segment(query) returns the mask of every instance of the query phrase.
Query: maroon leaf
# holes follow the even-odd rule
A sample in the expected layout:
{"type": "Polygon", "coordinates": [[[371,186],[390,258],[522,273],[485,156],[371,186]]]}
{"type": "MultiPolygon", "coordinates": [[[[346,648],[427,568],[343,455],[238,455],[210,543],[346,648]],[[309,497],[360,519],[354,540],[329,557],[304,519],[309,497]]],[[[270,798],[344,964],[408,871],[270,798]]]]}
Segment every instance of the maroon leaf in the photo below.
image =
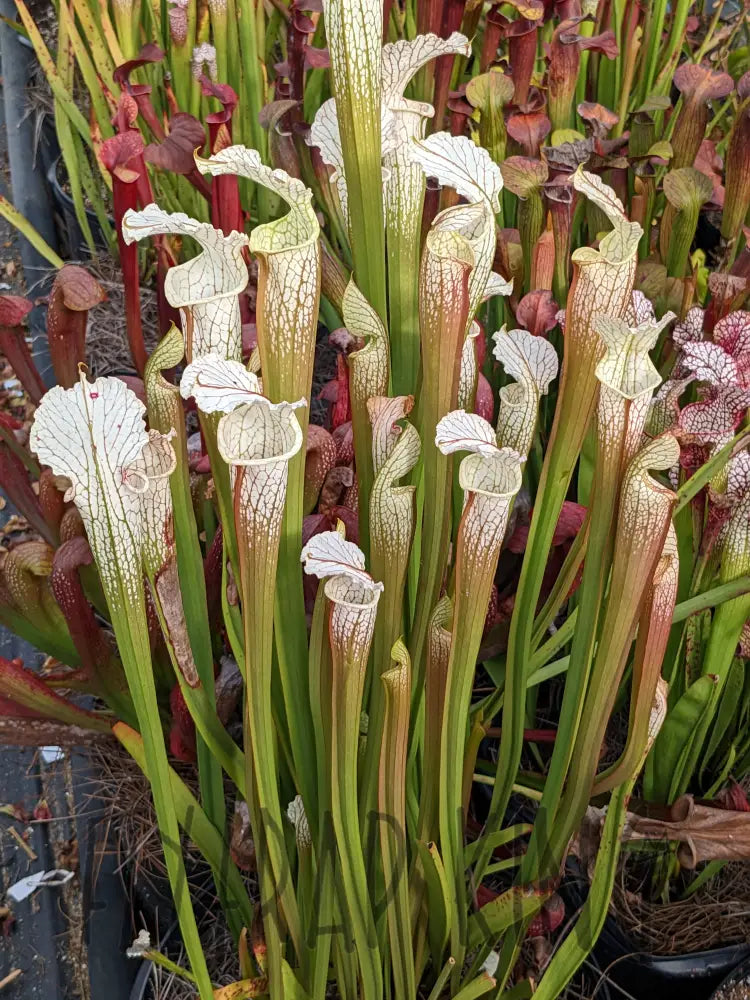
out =
{"type": "Polygon", "coordinates": [[[674,83],[682,96],[672,136],[673,158],[670,166],[674,169],[693,165],[705,135],[709,116],[708,102],[728,95],[735,85],[728,74],[715,71],[708,67],[698,64],[683,63],[674,73],[674,83]]]}
{"type": "Polygon", "coordinates": [[[589,49],[603,54],[610,58],[614,58],[619,54],[614,34],[611,30],[589,38],[581,35],[578,30],[583,17],[573,17],[562,21],[554,32],[549,50],[548,91],[549,113],[555,129],[565,127],[570,121],[575,98],[576,85],[580,66],[580,54],[582,49],[589,49]]]}
{"type": "Polygon", "coordinates": [[[711,297],[705,313],[704,322],[705,331],[710,334],[718,322],[725,317],[742,302],[746,288],[750,282],[748,278],[738,274],[727,274],[715,272],[709,275],[708,286],[711,297]]]}
{"type": "Polygon", "coordinates": [[[64,698],[49,688],[40,677],[30,670],[24,667],[20,660],[10,660],[0,657],[0,698],[6,699],[20,708],[22,714],[30,713],[33,717],[50,719],[107,734],[110,729],[110,722],[100,715],[83,709],[64,698]]]}
{"type": "Polygon", "coordinates": [[[308,45],[305,50],[305,65],[309,68],[330,68],[330,54],[328,48],[318,48],[308,45]]]}
{"type": "Polygon", "coordinates": [[[49,468],[42,468],[39,480],[39,504],[46,522],[56,537],[59,532],[59,528],[65,508],[64,494],[57,488],[55,476],[49,468]]]}
{"type": "Polygon", "coordinates": [[[169,699],[172,718],[169,737],[170,751],[178,760],[188,763],[193,763],[196,759],[196,734],[195,725],[178,684],[174,684],[169,699]]]}
{"type": "Polygon", "coordinates": [[[22,325],[26,317],[33,307],[33,302],[26,298],[20,296],[10,295],[0,295],[0,325],[5,326],[13,327],[22,325]]]}
{"type": "MultiPolygon", "coordinates": [[[[564,501],[554,532],[552,542],[553,547],[561,545],[575,537],[581,529],[587,514],[587,508],[577,503],[570,501],[564,501]]],[[[525,552],[529,531],[529,523],[524,524],[518,524],[509,541],[507,546],[510,551],[519,554],[525,552]]],[[[534,516],[532,510],[529,516],[534,516]]]]}
{"type": "Polygon", "coordinates": [[[348,368],[344,354],[337,354],[337,373],[335,377],[324,385],[319,394],[319,398],[333,404],[331,410],[331,426],[334,430],[343,424],[351,420],[351,408],[350,404],[348,368]]]}
{"type": "MultiPolygon", "coordinates": [[[[750,206],[750,70],[740,78],[737,84],[737,91],[740,102],[729,137],[726,155],[726,182],[727,196],[721,226],[722,235],[726,241],[733,243],[739,238],[750,206]]],[[[750,243],[746,238],[745,254],[750,243]]]]}
{"type": "Polygon", "coordinates": [[[201,90],[204,96],[216,98],[222,105],[222,111],[209,113],[206,117],[206,122],[210,124],[225,124],[230,121],[239,99],[233,88],[227,84],[212,82],[205,74],[200,77],[201,90]]]}
{"type": "Polygon", "coordinates": [[[184,175],[191,173],[195,168],[194,154],[197,149],[201,149],[205,143],[205,132],[200,122],[190,114],[179,112],[171,117],[169,132],[163,142],[150,144],[145,148],[144,159],[160,168],[184,175]]]}
{"type": "Polygon", "coordinates": [[[734,88],[734,82],[729,74],[715,70],[705,65],[686,62],[679,66],[674,74],[673,81],[676,88],[682,93],[683,97],[693,97],[704,102],[727,97],[734,88]]]}
{"type": "Polygon", "coordinates": [[[532,158],[537,157],[543,140],[551,131],[551,122],[545,114],[537,112],[528,114],[517,114],[510,117],[507,123],[507,132],[522,148],[526,156],[532,158]]]}
{"type": "Polygon", "coordinates": [[[729,785],[718,794],[715,801],[723,808],[739,812],[750,812],[750,803],[746,792],[742,786],[732,779],[729,785]]]}
{"type": "Polygon", "coordinates": [[[551,291],[543,289],[530,292],[521,299],[516,310],[516,319],[522,327],[537,336],[543,336],[551,330],[557,323],[557,315],[559,308],[552,295],[551,291]]]}
{"type": "Polygon", "coordinates": [[[80,577],[81,571],[93,564],[93,557],[87,540],[83,537],[77,537],[63,542],[55,553],[50,580],[52,591],[68,625],[69,631],[92,691],[105,699],[112,709],[116,703],[129,705],[130,700],[122,666],[115,654],[108,636],[99,625],[84,592],[80,577]]]}
{"type": "Polygon", "coordinates": [[[0,441],[0,486],[14,507],[45,540],[53,545],[56,540],[45,519],[37,496],[30,483],[28,471],[20,459],[4,441],[0,441]]]}
{"type": "Polygon", "coordinates": [[[557,146],[545,146],[543,152],[549,167],[557,174],[569,174],[574,173],[578,166],[586,164],[592,155],[594,146],[593,138],[562,143],[557,146]]]}
{"type": "Polygon", "coordinates": [[[99,157],[102,163],[109,172],[120,181],[127,184],[131,184],[137,181],[140,173],[139,162],[144,152],[144,145],[140,133],[133,129],[128,129],[104,141],[99,150],[99,157]]]}
{"type": "Polygon", "coordinates": [[[551,897],[544,903],[541,909],[528,926],[526,935],[527,940],[548,936],[560,926],[565,916],[565,905],[561,896],[557,893],[553,893],[551,897]]]}
{"type": "Polygon", "coordinates": [[[114,71],[113,76],[114,81],[122,88],[129,91],[146,86],[141,84],[130,85],[130,74],[143,66],[159,62],[164,59],[164,52],[154,43],[148,43],[141,48],[137,57],[119,65],[114,71]]]}
{"type": "Polygon", "coordinates": [[[514,100],[517,105],[523,104],[528,99],[530,84],[536,58],[538,22],[521,17],[510,23],[505,32],[508,39],[508,45],[510,64],[510,75],[514,83],[514,100]]]}
{"type": "Polygon", "coordinates": [[[588,102],[583,102],[578,105],[577,110],[581,118],[589,124],[595,137],[600,138],[604,138],[619,121],[619,116],[601,104],[588,102]]]}
{"type": "Polygon", "coordinates": [[[105,291],[92,275],[82,267],[67,263],[58,273],[52,286],[47,315],[47,332],[51,359],[57,382],[65,388],[71,388],[78,380],[78,365],[86,361],[86,330],[89,310],[106,299],[105,291]]]}
{"type": "Polygon", "coordinates": [[[482,417],[492,424],[494,413],[494,394],[491,386],[484,374],[480,372],[478,376],[474,407],[474,412],[482,417]]]}
{"type": "Polygon", "coordinates": [[[310,425],[307,436],[304,480],[304,513],[308,514],[313,511],[328,473],[335,465],[337,457],[337,450],[335,442],[331,434],[322,427],[315,425],[310,425]]]}
{"type": "Polygon", "coordinates": [[[17,296],[0,296],[0,352],[4,355],[24,389],[33,403],[38,404],[46,391],[46,387],[33,360],[21,324],[33,305],[29,301],[17,296]]]}
{"type": "Polygon", "coordinates": [[[143,336],[140,303],[140,279],[138,263],[138,248],[135,243],[127,244],[122,235],[122,221],[126,210],[138,208],[139,197],[144,206],[150,201],[150,187],[145,169],[143,140],[137,131],[128,129],[105,141],[99,151],[100,160],[113,176],[113,204],[120,261],[125,292],[125,311],[127,335],[132,358],[138,372],[143,374],[147,358],[143,336]]]}

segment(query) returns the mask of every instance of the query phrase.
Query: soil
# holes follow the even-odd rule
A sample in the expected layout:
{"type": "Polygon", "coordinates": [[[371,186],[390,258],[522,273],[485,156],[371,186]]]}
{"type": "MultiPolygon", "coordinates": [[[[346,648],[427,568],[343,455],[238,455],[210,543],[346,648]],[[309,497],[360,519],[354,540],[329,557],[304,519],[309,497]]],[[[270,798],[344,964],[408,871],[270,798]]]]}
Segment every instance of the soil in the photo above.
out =
{"type": "MultiPolygon", "coordinates": [[[[114,848],[118,858],[118,868],[128,883],[135,931],[143,927],[149,931],[152,941],[163,941],[162,950],[179,965],[185,966],[187,961],[178,936],[174,931],[174,914],[170,903],[166,868],[148,781],[123,748],[114,745],[105,749],[94,749],[91,754],[94,777],[91,785],[104,808],[108,825],[115,834],[114,848]]],[[[183,853],[202,942],[212,980],[216,986],[229,985],[239,978],[237,949],[225,921],[221,916],[209,867],[191,843],[183,840],[183,853]]],[[[151,967],[147,1000],[193,1000],[195,993],[193,985],[157,967],[151,967]]],[[[191,790],[198,793],[197,773],[194,766],[173,761],[172,765],[191,790]]],[[[246,873],[245,878],[250,898],[258,898],[257,885],[253,875],[246,873]]],[[[225,796],[230,812],[235,794],[234,787],[227,781],[225,796]]]]}
{"type": "Polygon", "coordinates": [[[649,902],[644,896],[648,888],[647,882],[640,882],[632,870],[621,869],[621,876],[615,887],[613,904],[619,923],[639,947],[652,954],[670,955],[710,949],[734,943],[750,941],[750,867],[745,863],[737,862],[726,865],[711,881],[685,900],[663,904],[649,902]]]}

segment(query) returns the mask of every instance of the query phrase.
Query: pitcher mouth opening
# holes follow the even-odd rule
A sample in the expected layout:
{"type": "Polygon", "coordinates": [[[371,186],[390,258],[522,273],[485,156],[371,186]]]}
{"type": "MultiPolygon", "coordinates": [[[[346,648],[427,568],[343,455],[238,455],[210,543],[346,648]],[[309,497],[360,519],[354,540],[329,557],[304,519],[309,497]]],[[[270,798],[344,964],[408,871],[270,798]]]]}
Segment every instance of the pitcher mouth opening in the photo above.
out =
{"type": "Polygon", "coordinates": [[[350,608],[357,611],[364,611],[373,609],[377,606],[380,596],[384,589],[384,584],[374,581],[368,584],[360,583],[364,600],[356,601],[341,599],[330,591],[344,579],[351,588],[355,580],[343,573],[334,576],[325,581],[324,590],[326,597],[340,607],[345,608],[350,608]]]}

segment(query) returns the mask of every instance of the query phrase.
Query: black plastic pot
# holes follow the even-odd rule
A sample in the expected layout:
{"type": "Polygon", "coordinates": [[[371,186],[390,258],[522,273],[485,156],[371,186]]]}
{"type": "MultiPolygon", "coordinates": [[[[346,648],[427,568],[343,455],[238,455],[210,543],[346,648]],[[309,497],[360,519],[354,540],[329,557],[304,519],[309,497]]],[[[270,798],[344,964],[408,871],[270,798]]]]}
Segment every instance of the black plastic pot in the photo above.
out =
{"type": "MultiPolygon", "coordinates": [[[[630,937],[613,916],[609,914],[593,952],[597,963],[611,982],[620,987],[637,1000],[650,1000],[653,996],[661,1000],[709,1000],[713,991],[742,962],[750,957],[750,944],[740,943],[683,955],[656,955],[643,951],[630,937]]],[[[582,907],[588,892],[588,886],[580,869],[569,866],[568,875],[560,890],[572,915],[582,907]]]]}
{"type": "MultiPolygon", "coordinates": [[[[148,990],[150,986],[152,973],[154,969],[154,963],[149,960],[143,960],[133,983],[131,991],[129,996],[129,1000],[146,1000],[149,996],[148,990]]],[[[178,933],[178,926],[176,920],[160,939],[158,946],[159,951],[164,952],[168,950],[170,942],[178,933]]]]}
{"type": "MultiPolygon", "coordinates": [[[[63,168],[62,157],[57,157],[49,166],[47,172],[47,179],[52,195],[57,215],[62,231],[61,236],[68,254],[73,259],[80,259],[82,252],[86,254],[86,247],[85,240],[78,221],[73,200],[60,183],[60,172],[63,168]]],[[[94,242],[96,247],[103,250],[107,249],[107,244],[96,214],[92,210],[87,210],[86,215],[94,242]]]]}

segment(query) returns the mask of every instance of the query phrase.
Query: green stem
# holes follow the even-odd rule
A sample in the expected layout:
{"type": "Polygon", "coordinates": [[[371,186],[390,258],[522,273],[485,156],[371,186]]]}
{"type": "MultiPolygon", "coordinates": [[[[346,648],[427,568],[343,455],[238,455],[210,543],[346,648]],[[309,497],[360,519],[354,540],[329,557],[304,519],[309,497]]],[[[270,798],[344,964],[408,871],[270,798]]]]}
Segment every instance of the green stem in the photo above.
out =
{"type": "MultiPolygon", "coordinates": [[[[242,104],[244,111],[242,118],[249,123],[249,136],[252,147],[260,152],[264,162],[267,162],[266,134],[260,123],[259,114],[265,102],[265,90],[258,36],[258,18],[263,16],[264,5],[253,0],[238,6],[238,31],[242,70],[243,96],[242,104]]],[[[257,197],[258,217],[262,223],[269,218],[269,193],[261,184],[255,185],[246,180],[248,188],[248,208],[252,203],[253,199],[257,197]]]]}
{"type": "Polygon", "coordinates": [[[678,623],[707,608],[717,607],[725,602],[746,594],[750,591],[750,576],[745,575],[698,594],[682,602],[675,607],[673,618],[673,623],[678,623]]]}
{"type": "MultiPolygon", "coordinates": [[[[247,784],[257,796],[259,826],[255,828],[269,859],[275,893],[278,897],[297,955],[303,954],[299,919],[284,838],[284,828],[279,799],[279,779],[275,730],[272,709],[273,604],[278,554],[278,532],[272,526],[273,513],[265,516],[259,507],[253,513],[251,526],[249,508],[242,510],[248,499],[242,480],[251,474],[247,468],[237,467],[235,487],[235,522],[237,530],[243,600],[243,610],[246,680],[245,726],[250,739],[246,754],[247,784]]],[[[267,930],[274,935],[278,930],[267,923],[267,930]]]]}
{"type": "Polygon", "coordinates": [[[316,801],[314,739],[307,681],[308,673],[308,652],[302,572],[300,561],[304,497],[304,471],[305,453],[303,448],[289,463],[286,505],[280,538],[274,602],[275,644],[284,703],[284,708],[297,786],[307,809],[311,809],[316,801]]]}
{"type": "Polygon", "coordinates": [[[170,772],[159,711],[151,658],[145,607],[142,592],[139,602],[135,607],[119,581],[118,593],[107,595],[111,613],[111,620],[144,744],[146,771],[150,782],[172,895],[178,915],[183,942],[199,989],[201,1000],[212,1000],[213,992],[193,910],[180,844],[180,832],[171,785],[170,772]]]}
{"type": "Polygon", "coordinates": [[[522,867],[522,878],[526,881],[536,877],[542,851],[546,850],[547,832],[558,807],[576,742],[593,659],[599,621],[611,558],[613,539],[612,529],[619,490],[624,438],[627,422],[627,415],[613,435],[604,420],[599,421],[599,442],[590,523],[583,578],[579,593],[575,628],[558,727],[558,735],[545,785],[539,824],[535,826],[522,867]],[[542,835],[546,842],[539,843],[542,835]]]}
{"type": "Polygon", "coordinates": [[[376,928],[370,902],[367,876],[361,842],[358,813],[357,772],[360,721],[365,667],[349,654],[341,656],[339,651],[333,651],[333,722],[331,734],[331,814],[340,862],[339,875],[343,892],[341,906],[354,942],[360,969],[363,1000],[380,1000],[383,987],[381,960],[378,949],[376,928]]]}
{"type": "Polygon", "coordinates": [[[636,778],[632,778],[613,791],[608,808],[588,896],[573,930],[555,953],[534,995],[537,1000],[554,1000],[559,997],[575,973],[585,960],[599,937],[609,910],[620,851],[620,839],[626,816],[627,805],[636,778]]]}
{"type": "MultiPolygon", "coordinates": [[[[531,522],[525,557],[518,586],[509,636],[501,739],[497,765],[497,778],[486,825],[491,829],[499,825],[505,812],[515,779],[523,744],[523,731],[525,719],[526,674],[531,655],[535,613],[554,530],[569,484],[577,454],[570,455],[570,438],[554,429],[542,473],[535,509],[531,522]]],[[[479,857],[475,870],[475,879],[478,884],[489,860],[486,850],[479,857]]],[[[555,423],[564,426],[559,405],[555,423]]]]}
{"type": "MultiPolygon", "coordinates": [[[[203,561],[191,493],[187,456],[186,433],[181,403],[175,395],[172,405],[174,420],[160,420],[161,409],[154,400],[149,410],[149,420],[151,427],[166,435],[176,427],[176,438],[173,445],[178,460],[170,481],[176,554],[180,589],[189,639],[202,689],[210,711],[215,709],[214,663],[208,614],[203,561]]],[[[208,816],[219,831],[223,831],[226,817],[221,766],[199,734],[196,747],[202,803],[208,816]]],[[[150,381],[147,373],[145,381],[148,386],[150,381]]],[[[181,671],[176,667],[176,673],[179,678],[181,671]]]]}

